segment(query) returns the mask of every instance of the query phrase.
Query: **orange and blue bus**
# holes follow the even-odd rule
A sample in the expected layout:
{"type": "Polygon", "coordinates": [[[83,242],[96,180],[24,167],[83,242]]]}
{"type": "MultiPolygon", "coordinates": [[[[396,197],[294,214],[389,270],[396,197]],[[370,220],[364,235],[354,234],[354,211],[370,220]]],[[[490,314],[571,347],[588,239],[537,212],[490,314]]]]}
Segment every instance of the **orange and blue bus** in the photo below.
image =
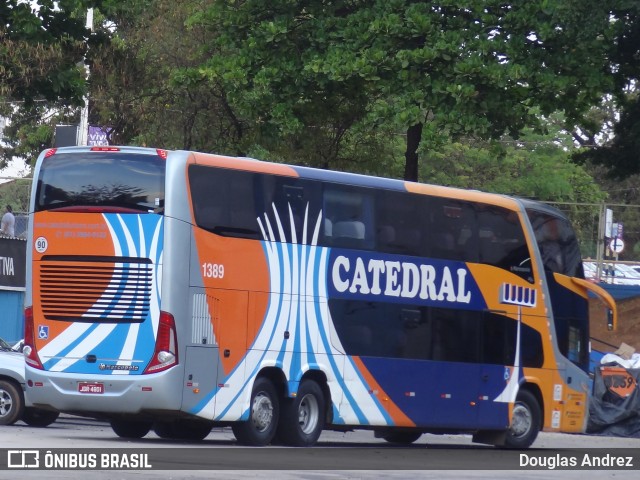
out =
{"type": "Polygon", "coordinates": [[[139,439],[152,430],[162,438],[204,439],[213,426],[230,426],[240,444],[309,446],[315,444],[323,430],[367,429],[389,442],[409,444],[425,433],[470,432],[475,441],[515,448],[530,447],[539,431],[580,432],[585,430],[589,395],[589,342],[588,291],[596,293],[615,311],[615,303],[602,289],[584,280],[579,245],[567,218],[555,209],[537,202],[500,195],[210,154],[131,147],[74,147],[44,150],[36,162],[30,210],[25,325],[27,396],[36,407],[109,419],[117,436],[139,439]]]}

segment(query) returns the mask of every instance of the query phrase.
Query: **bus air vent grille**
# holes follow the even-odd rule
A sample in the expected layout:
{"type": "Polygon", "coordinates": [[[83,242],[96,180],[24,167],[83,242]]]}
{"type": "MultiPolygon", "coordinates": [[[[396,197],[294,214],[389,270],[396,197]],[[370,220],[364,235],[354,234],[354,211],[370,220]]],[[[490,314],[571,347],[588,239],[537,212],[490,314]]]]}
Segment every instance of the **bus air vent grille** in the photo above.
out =
{"type": "Polygon", "coordinates": [[[91,262],[89,257],[80,257],[74,262],[72,257],[64,257],[64,261],[43,261],[40,265],[40,295],[42,312],[46,319],[53,320],[89,322],[111,322],[120,323],[143,322],[149,314],[153,284],[153,265],[146,259],[126,259],[132,261],[122,262],[123,258],[101,257],[91,262]]]}

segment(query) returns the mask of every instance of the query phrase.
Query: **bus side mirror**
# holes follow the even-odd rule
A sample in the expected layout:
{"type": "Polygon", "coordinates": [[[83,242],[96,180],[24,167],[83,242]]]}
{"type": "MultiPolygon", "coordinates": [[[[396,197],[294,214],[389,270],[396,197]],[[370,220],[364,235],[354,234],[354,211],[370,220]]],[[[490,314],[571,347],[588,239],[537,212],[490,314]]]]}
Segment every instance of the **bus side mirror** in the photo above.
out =
{"type": "Polygon", "coordinates": [[[591,282],[581,278],[571,277],[571,280],[576,284],[582,287],[588,291],[594,294],[605,304],[607,315],[607,327],[609,331],[616,330],[618,319],[617,307],[614,298],[605,290],[601,287],[591,282]]]}

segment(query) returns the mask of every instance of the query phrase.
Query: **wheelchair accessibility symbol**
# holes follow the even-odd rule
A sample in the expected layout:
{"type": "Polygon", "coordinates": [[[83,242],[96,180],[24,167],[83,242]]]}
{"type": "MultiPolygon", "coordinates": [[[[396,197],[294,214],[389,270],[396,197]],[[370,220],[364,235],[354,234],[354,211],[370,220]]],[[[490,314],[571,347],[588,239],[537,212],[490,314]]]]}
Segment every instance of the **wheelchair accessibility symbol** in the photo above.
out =
{"type": "Polygon", "coordinates": [[[48,326],[40,325],[38,327],[38,338],[41,339],[48,339],[49,333],[49,328],[48,326]]]}

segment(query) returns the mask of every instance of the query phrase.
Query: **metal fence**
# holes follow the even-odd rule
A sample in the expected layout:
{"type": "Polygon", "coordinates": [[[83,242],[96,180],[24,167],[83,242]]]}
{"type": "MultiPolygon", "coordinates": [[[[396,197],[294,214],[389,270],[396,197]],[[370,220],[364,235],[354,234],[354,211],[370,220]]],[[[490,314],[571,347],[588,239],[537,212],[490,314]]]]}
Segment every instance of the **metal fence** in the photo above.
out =
{"type": "Polygon", "coordinates": [[[640,205],[610,204],[603,203],[599,204],[559,203],[553,205],[565,213],[571,221],[576,231],[580,244],[582,256],[585,261],[585,276],[601,281],[618,284],[640,285],[640,205]]]}

